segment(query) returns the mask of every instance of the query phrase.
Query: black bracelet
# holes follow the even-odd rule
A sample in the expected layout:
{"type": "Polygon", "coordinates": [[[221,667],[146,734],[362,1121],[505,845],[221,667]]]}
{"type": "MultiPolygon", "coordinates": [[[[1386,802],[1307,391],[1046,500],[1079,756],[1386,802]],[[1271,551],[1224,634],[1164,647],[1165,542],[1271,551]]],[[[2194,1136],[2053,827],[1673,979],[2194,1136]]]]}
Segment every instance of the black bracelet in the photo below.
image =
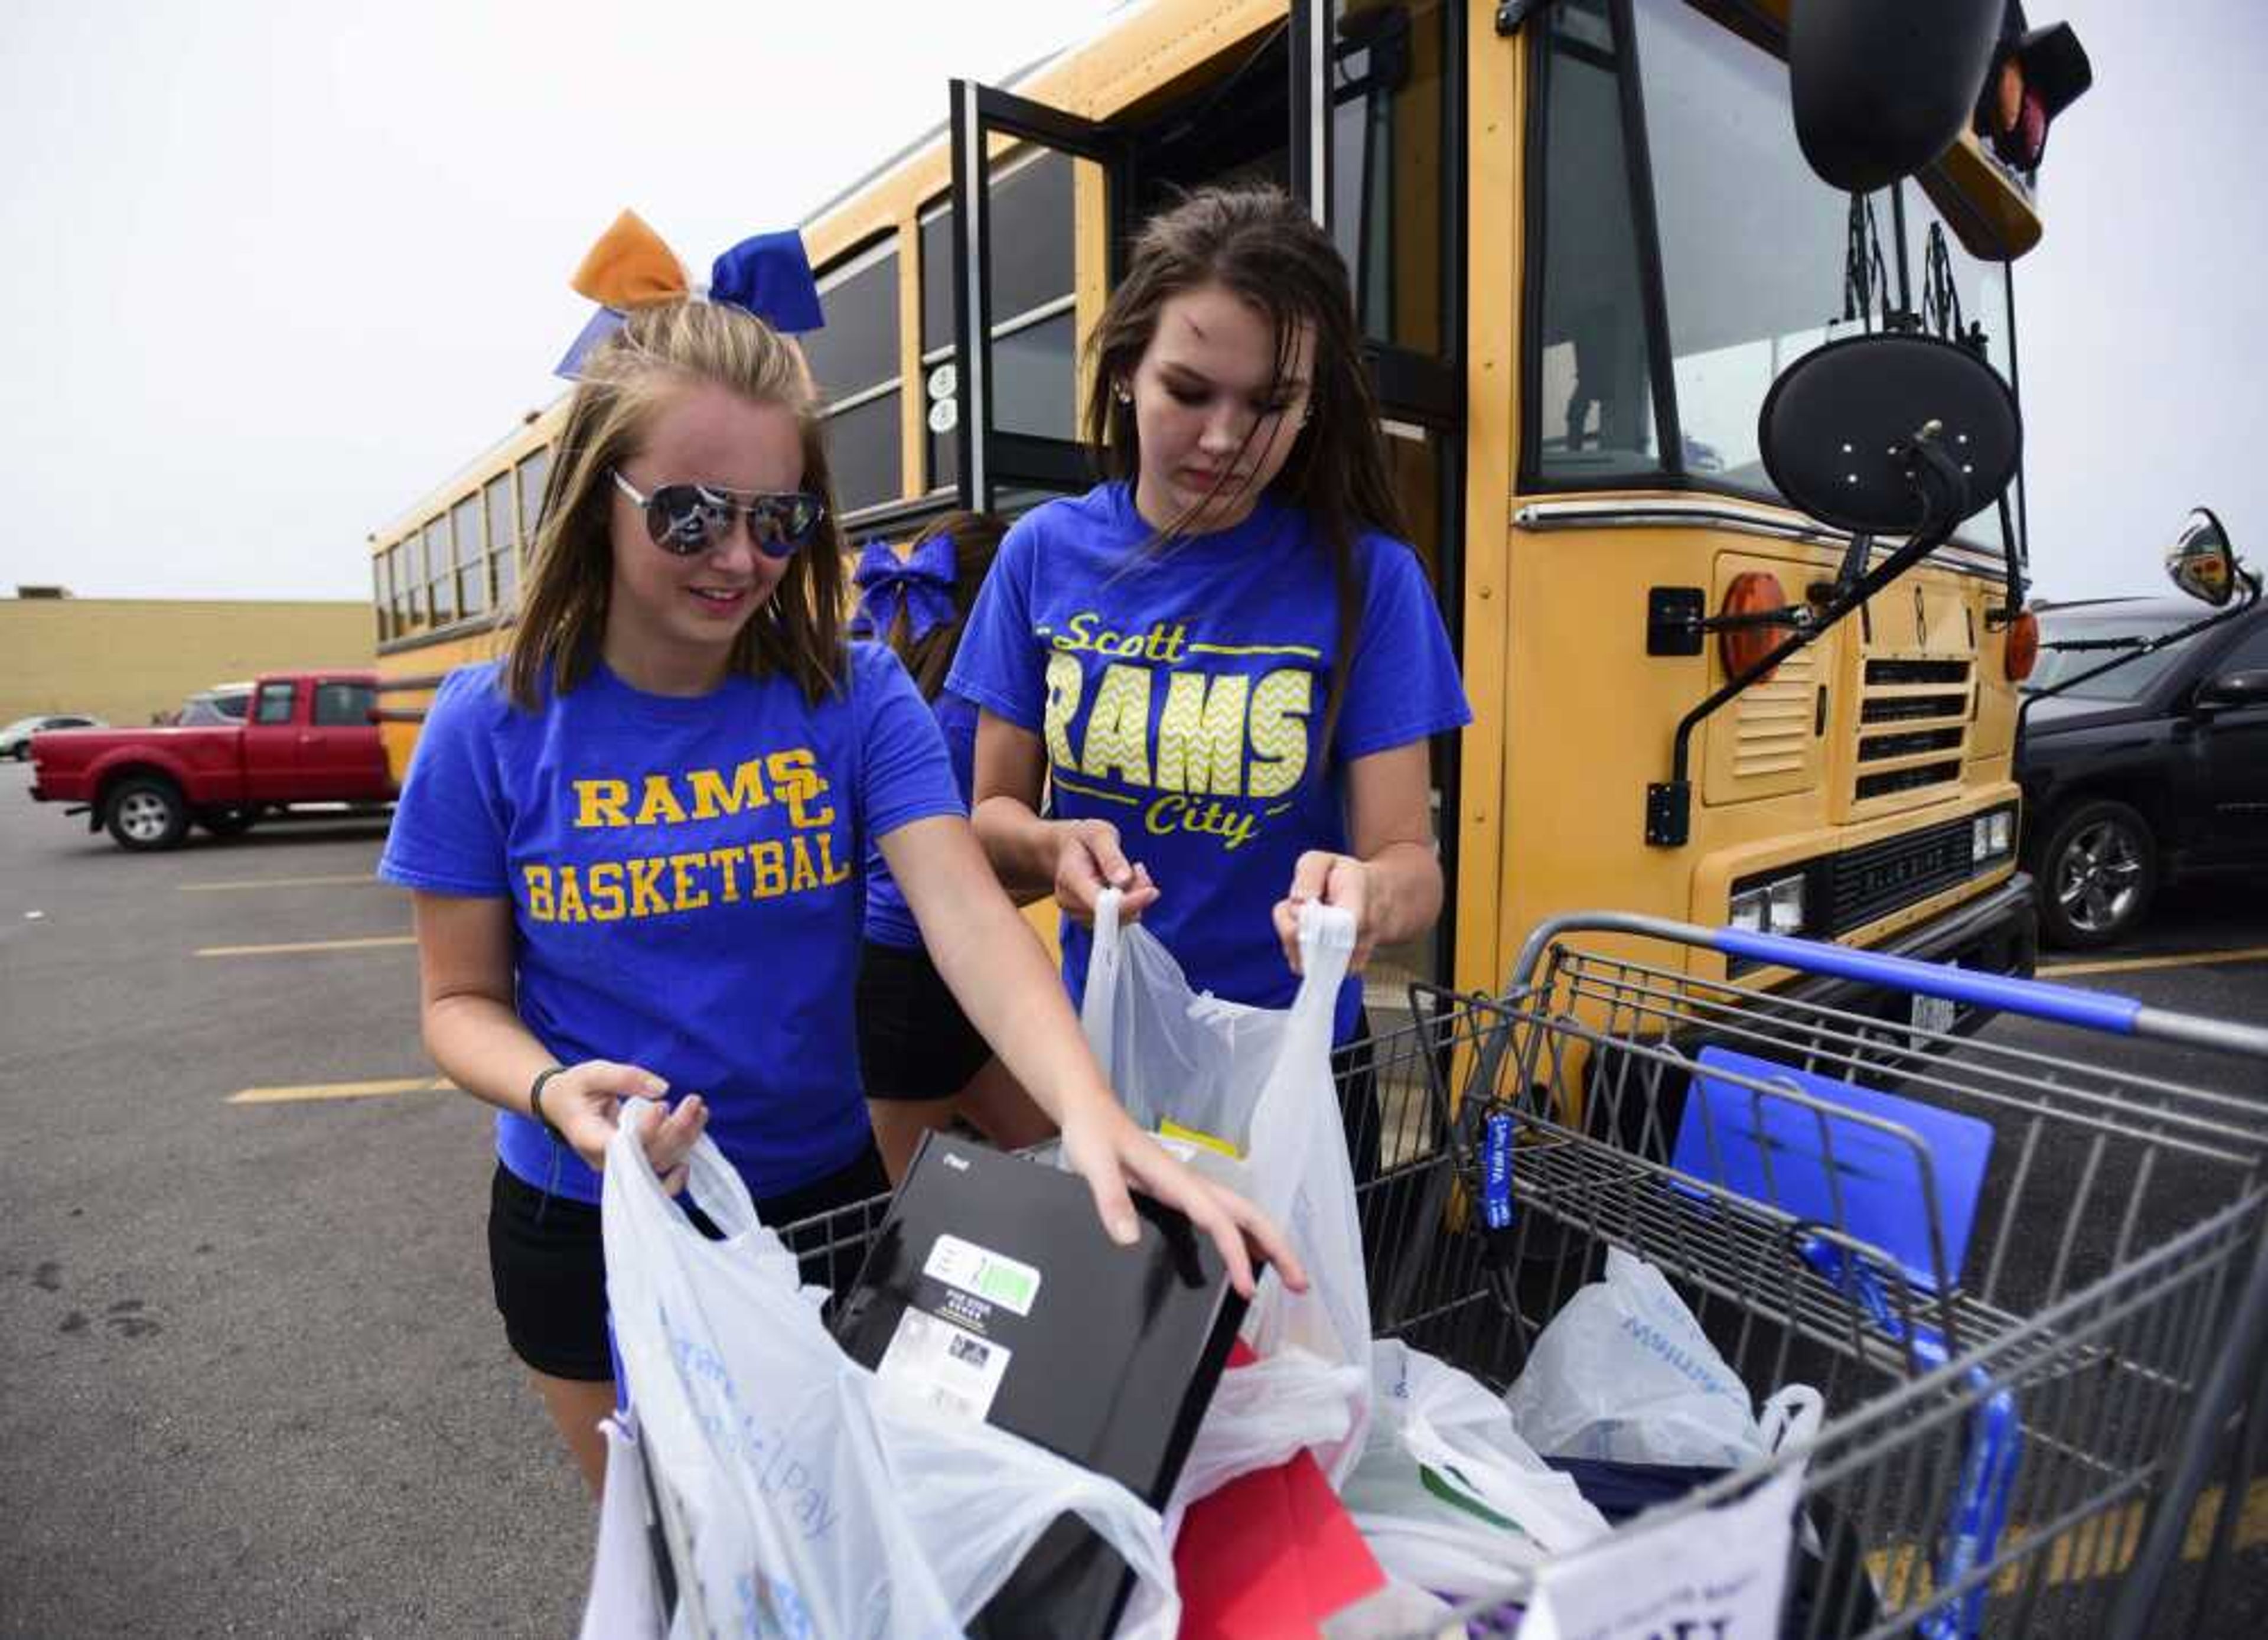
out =
{"type": "Polygon", "coordinates": [[[550,1119],[543,1110],[541,1102],[541,1092],[548,1081],[565,1071],[566,1067],[555,1065],[537,1074],[531,1085],[528,1097],[531,1113],[556,1143],[565,1146],[567,1141],[563,1133],[550,1119]]]}

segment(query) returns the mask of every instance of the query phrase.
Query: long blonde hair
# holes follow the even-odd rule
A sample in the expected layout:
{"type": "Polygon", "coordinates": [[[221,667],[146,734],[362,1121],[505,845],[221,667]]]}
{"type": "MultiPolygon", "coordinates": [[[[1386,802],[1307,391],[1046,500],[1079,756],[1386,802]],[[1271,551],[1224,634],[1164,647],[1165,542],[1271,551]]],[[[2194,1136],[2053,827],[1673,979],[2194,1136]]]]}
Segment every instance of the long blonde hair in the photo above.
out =
{"type": "Polygon", "coordinates": [[[688,382],[713,382],[756,403],[783,405],[795,414],[802,435],[803,488],[826,501],[827,514],[792,559],[777,589],[741,630],[729,660],[733,673],[752,676],[789,676],[814,703],[837,686],[843,673],[844,545],[835,516],[832,484],[810,376],[796,350],[769,325],[738,307],[681,299],[633,310],[622,328],[587,355],[553,454],[535,533],[529,578],[504,671],[508,696],[521,709],[539,710],[547,683],[564,693],[585,680],[598,661],[612,583],[612,472],[636,455],[658,409],[688,382]]]}

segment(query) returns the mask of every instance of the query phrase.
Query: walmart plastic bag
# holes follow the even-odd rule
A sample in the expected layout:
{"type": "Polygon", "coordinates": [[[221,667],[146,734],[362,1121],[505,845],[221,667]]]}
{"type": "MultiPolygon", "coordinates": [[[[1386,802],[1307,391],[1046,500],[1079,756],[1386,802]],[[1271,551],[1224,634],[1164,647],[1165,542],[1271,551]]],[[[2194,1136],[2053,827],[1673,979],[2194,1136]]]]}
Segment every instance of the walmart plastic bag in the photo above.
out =
{"type": "Polygon", "coordinates": [[[1617,1248],[1609,1249],[1604,1280],[1581,1288],[1543,1329],[1506,1400],[1520,1434],[1539,1452],[1553,1456],[1718,1468],[1737,1467],[1771,1450],[1758,1428],[1750,1395],[1657,1267],[1617,1248]]]}
{"type": "Polygon", "coordinates": [[[600,1423],[608,1451],[591,1579],[579,1634],[581,1640],[658,1640],[666,1633],[666,1619],[648,1528],[652,1525],[634,1414],[625,1410],[600,1423]]]}
{"type": "Polygon", "coordinates": [[[1297,1348],[1327,1365],[1349,1367],[1346,1437],[1313,1449],[1335,1486],[1359,1459],[1368,1415],[1370,1318],[1351,1164],[1347,1154],[1330,1060],[1336,998],[1353,949],[1354,918],[1344,911],[1315,904],[1301,907],[1299,935],[1303,979],[1290,1009],[1269,1011],[1193,993],[1170,951],[1139,925],[1121,925],[1116,890],[1100,896],[1081,1015],[1090,1045],[1126,1108],[1145,1128],[1189,1130],[1225,1142],[1240,1154],[1248,1195],[1282,1225],[1311,1281],[1308,1293],[1295,1296],[1271,1276],[1264,1281],[1248,1314],[1242,1334],[1263,1358],[1297,1348]]]}
{"type": "Polygon", "coordinates": [[[1059,1513],[1077,1513],[1119,1553],[1154,1594],[1155,1635],[1169,1635],[1179,1614],[1160,1517],[1123,1487],[983,1423],[960,1419],[890,1391],[843,1354],[820,1322],[817,1289],[799,1289],[797,1261],[757,1219],[745,1184],[709,1140],[691,1155],[691,1195],[726,1238],[706,1240],[664,1192],[633,1130],[645,1104],[633,1100],[608,1150],[602,1187],[602,1226],[612,1319],[678,1576],[681,1627],[693,1631],[925,1639],[961,1630],[1059,1513]]]}
{"type": "Polygon", "coordinates": [[[1395,1339],[1375,1341],[1373,1417],[1365,1451],[1342,1491],[1343,1501],[1382,1568],[1394,1578],[1456,1599],[1501,1589],[1510,1574],[1605,1536],[1609,1525],[1566,1475],[1550,1468],[1517,1433],[1504,1402],[1472,1377],[1395,1339]]]}

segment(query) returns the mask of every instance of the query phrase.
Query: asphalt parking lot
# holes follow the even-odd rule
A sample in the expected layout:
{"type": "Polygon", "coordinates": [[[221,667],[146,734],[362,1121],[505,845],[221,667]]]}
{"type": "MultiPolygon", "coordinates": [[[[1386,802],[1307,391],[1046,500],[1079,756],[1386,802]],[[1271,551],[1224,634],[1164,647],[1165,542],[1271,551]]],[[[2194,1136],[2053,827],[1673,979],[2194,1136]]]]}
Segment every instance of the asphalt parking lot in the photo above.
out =
{"type": "MultiPolygon", "coordinates": [[[[504,1345],[489,1299],[482,1230],[490,1156],[483,1112],[436,1082],[415,1034],[415,964],[404,896],[372,881],[382,822],[279,826],[158,856],[131,856],[23,794],[25,771],[0,765],[0,1635],[556,1636],[574,1630],[588,1561],[590,1512],[577,1479],[504,1345]]],[[[2061,977],[2198,1012],[2268,1017],[2268,894],[2217,887],[2180,895],[2137,947],[2066,967],[2061,977]]],[[[2256,1634],[2262,1579],[2249,1576],[2213,1631],[2256,1634]]],[[[2220,1085],[2268,1099],[2268,1084],[2219,1068],[2220,1085]]]]}

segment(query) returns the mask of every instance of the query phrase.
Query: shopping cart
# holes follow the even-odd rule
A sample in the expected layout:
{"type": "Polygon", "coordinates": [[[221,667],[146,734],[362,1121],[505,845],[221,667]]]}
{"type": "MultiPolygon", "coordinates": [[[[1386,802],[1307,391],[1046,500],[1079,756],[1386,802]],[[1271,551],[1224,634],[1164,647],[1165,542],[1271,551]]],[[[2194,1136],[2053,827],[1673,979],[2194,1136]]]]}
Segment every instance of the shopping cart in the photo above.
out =
{"type": "MultiPolygon", "coordinates": [[[[2194,1597],[2205,1600],[2226,1556],[2260,1420],[2247,1416],[2268,1313],[2268,1031],[2149,1008],[2113,997],[1806,942],[1603,913],[1554,920],[1531,937],[1501,998],[1412,986],[1410,1024],[1376,1038],[1345,1066],[1342,1093],[1382,1112],[1381,1168],[1359,1193],[1375,1326],[1503,1389],[1518,1375],[1540,1330],[1617,1246],[1659,1266],[1753,1393],[1801,1381],[1823,1392],[1829,1414],[1815,1441],[1706,1483],[1646,1517],[1656,1525],[1742,1496],[1767,1474],[1801,1464],[1801,1520],[1782,1633],[1800,1636],[2157,1633],[2153,1611],[2219,1463],[2224,1485],[2194,1597]],[[2243,1064],[2256,1097],[2226,1094],[2105,1063],[2113,1038],[2243,1064]],[[1831,1003],[1796,994],[1802,976],[1847,982],[1831,1003]],[[2022,1022],[1981,1038],[1972,1029],[1995,1015],[2022,1022]]],[[[854,1274],[888,1207],[883,1198],[788,1227],[787,1244],[836,1286],[854,1274]]],[[[1503,1588],[1456,1614],[1485,1625],[1529,1598],[1528,1576],[1508,1570],[1503,1588]]]]}

